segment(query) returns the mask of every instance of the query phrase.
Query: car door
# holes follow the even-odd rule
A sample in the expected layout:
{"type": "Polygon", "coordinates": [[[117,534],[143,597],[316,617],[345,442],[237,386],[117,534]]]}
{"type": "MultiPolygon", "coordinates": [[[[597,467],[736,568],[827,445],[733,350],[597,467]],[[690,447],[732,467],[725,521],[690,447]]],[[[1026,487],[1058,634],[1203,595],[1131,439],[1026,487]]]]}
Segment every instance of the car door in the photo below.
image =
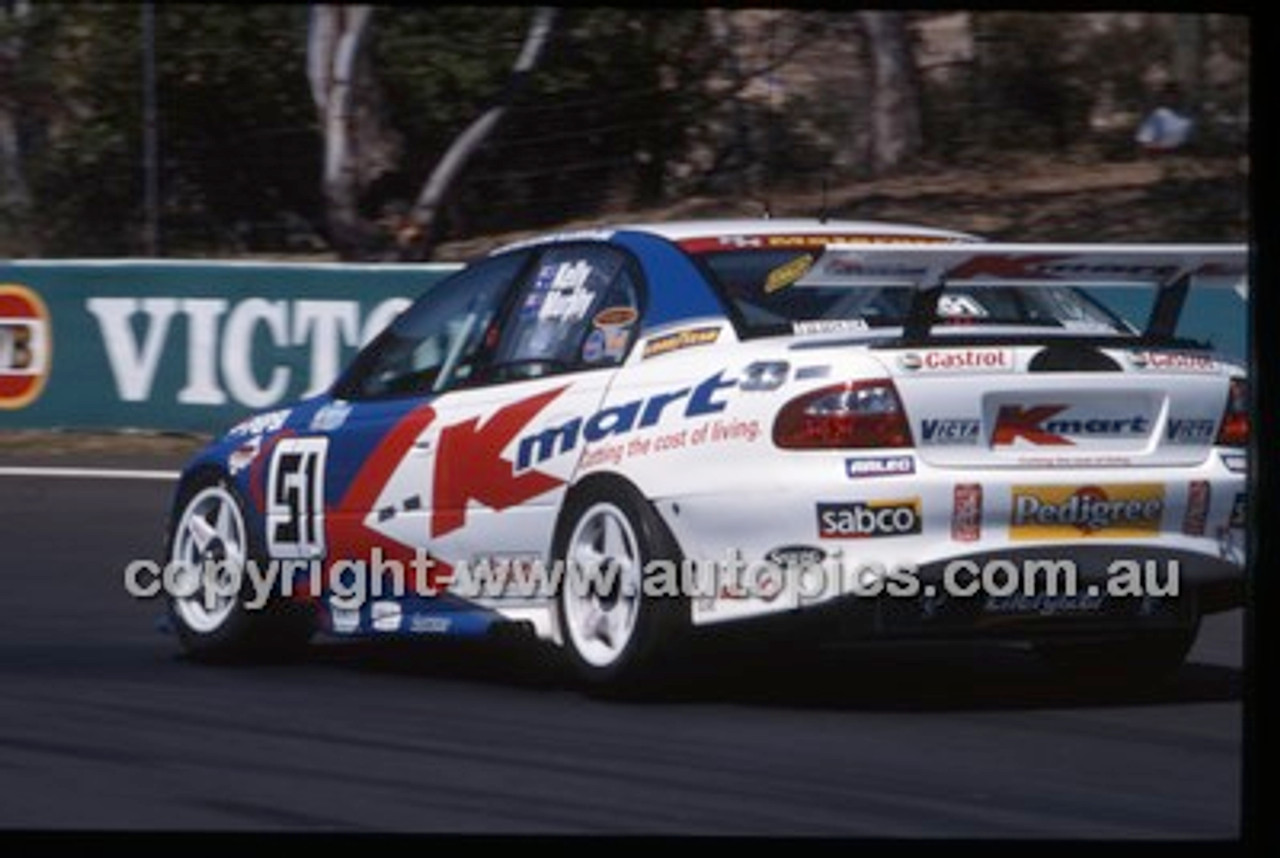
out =
{"type": "MultiPolygon", "coordinates": [[[[425,430],[419,442],[432,459],[430,473],[404,477],[431,487],[426,534],[432,553],[463,573],[478,566],[484,575],[527,574],[532,564],[547,561],[557,514],[583,453],[591,449],[591,424],[619,363],[624,359],[638,328],[640,292],[638,269],[625,252],[602,242],[549,245],[522,274],[485,365],[439,400],[437,420],[425,430]]],[[[501,594],[508,603],[518,594],[504,589],[501,594]]]]}
{"type": "Polygon", "coordinates": [[[558,506],[584,445],[580,426],[598,407],[615,367],[630,347],[639,313],[636,267],[623,252],[599,243],[497,255],[442,283],[417,302],[363,352],[334,388],[334,398],[314,412],[309,431],[278,442],[268,483],[287,494],[289,485],[313,487],[321,522],[298,509],[299,491],[270,531],[290,537],[270,547],[276,556],[321,556],[367,562],[391,561],[408,570],[425,555],[429,560],[431,585],[446,583],[459,563],[502,563],[546,554],[558,506]]]}
{"type": "MultiPolygon", "coordinates": [[[[427,428],[438,424],[450,390],[473,379],[492,347],[503,308],[512,300],[512,289],[532,254],[525,252],[482,260],[434,286],[365,347],[304,424],[275,442],[266,476],[267,544],[272,556],[283,559],[326,558],[326,587],[333,591],[339,560],[362,561],[375,571],[380,563],[399,564],[402,575],[428,550],[432,452],[420,437],[427,428]]],[[[382,565],[383,573],[396,571],[394,566],[382,565]]],[[[411,581],[403,577],[398,586],[405,588],[411,581]]]]}

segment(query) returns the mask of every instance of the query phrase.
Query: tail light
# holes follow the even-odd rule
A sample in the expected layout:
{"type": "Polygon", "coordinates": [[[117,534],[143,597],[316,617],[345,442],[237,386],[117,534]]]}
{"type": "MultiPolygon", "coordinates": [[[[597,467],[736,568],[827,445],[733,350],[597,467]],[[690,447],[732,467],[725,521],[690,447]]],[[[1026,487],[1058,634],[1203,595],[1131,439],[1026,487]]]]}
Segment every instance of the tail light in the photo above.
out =
{"type": "Polygon", "coordinates": [[[1227,401],[1216,442],[1220,446],[1242,447],[1247,446],[1250,434],[1250,420],[1247,382],[1241,378],[1233,378],[1230,383],[1227,401]]]}
{"type": "Polygon", "coordinates": [[[913,443],[909,425],[896,390],[890,379],[846,383],[822,388],[792,400],[781,409],[773,425],[773,441],[776,446],[786,449],[831,449],[912,447],[913,443]]]}

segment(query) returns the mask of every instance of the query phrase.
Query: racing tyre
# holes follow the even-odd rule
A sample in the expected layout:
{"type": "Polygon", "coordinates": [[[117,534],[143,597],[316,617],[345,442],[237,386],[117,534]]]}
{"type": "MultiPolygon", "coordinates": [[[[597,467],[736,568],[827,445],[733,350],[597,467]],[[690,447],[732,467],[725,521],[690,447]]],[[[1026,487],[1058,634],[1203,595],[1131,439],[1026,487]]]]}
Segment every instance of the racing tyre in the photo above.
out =
{"type": "Polygon", "coordinates": [[[593,485],[572,497],[558,531],[553,557],[565,562],[566,571],[556,598],[558,623],[566,655],[591,692],[621,697],[651,689],[684,641],[689,623],[689,604],[682,595],[647,596],[642,586],[645,568],[653,561],[669,561],[679,566],[681,554],[673,536],[644,497],[628,484],[593,485]],[[589,573],[580,579],[574,572],[575,568],[589,573]]]}
{"type": "Polygon", "coordinates": [[[169,531],[167,557],[175,571],[168,599],[169,618],[185,652],[194,659],[211,662],[261,660],[297,655],[309,641],[315,629],[314,611],[311,605],[288,600],[275,593],[261,606],[253,604],[254,590],[250,577],[240,571],[238,588],[234,569],[252,558],[265,559],[247,525],[243,504],[236,490],[220,478],[195,483],[183,493],[169,531]]]}
{"type": "Polygon", "coordinates": [[[1154,630],[1105,641],[1039,643],[1035,648],[1040,657],[1053,669],[1063,675],[1084,684],[1146,688],[1157,686],[1171,679],[1184,662],[1200,628],[1197,622],[1188,628],[1154,630]]]}

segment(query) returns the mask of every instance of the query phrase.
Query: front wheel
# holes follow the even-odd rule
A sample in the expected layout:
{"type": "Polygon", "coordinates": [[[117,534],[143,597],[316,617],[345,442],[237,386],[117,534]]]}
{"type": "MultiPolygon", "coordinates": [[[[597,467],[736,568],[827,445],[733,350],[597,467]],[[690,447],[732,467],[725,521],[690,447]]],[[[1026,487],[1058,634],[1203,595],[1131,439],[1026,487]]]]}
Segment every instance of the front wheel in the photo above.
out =
{"type": "Polygon", "coordinates": [[[557,600],[557,613],[563,646],[578,673],[594,690],[633,691],[650,683],[679,648],[688,625],[688,600],[665,589],[660,593],[646,593],[645,576],[649,571],[666,572],[651,565],[656,561],[665,561],[674,575],[682,558],[673,536],[646,500],[631,486],[613,484],[589,488],[570,500],[553,555],[566,565],[557,600]]]}
{"type": "Polygon", "coordinates": [[[258,606],[245,563],[265,556],[255,548],[240,500],[232,487],[217,479],[197,483],[185,491],[169,535],[168,560],[177,572],[169,598],[169,615],[184,650],[195,659],[211,661],[270,657],[295,652],[307,643],[315,628],[310,606],[294,603],[273,594],[258,606]]]}

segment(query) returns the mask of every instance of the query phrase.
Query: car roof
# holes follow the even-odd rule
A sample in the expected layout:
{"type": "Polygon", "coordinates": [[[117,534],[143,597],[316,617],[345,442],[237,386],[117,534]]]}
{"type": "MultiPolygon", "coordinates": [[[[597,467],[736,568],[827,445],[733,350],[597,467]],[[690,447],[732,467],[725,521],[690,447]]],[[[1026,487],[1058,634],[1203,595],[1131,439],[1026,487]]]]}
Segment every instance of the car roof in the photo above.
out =
{"type": "Polygon", "coordinates": [[[979,236],[961,232],[899,223],[809,218],[739,218],[729,219],[684,220],[656,223],[618,224],[612,228],[617,231],[635,231],[648,233],[679,242],[692,239],[725,236],[785,235],[825,235],[877,238],[885,237],[926,239],[970,242],[984,240],[979,236]]]}
{"type": "Polygon", "coordinates": [[[790,235],[833,237],[848,236],[849,240],[887,238],[898,240],[920,239],[928,241],[971,242],[984,241],[982,237],[967,233],[900,223],[810,218],[733,218],[728,219],[675,220],[664,222],[639,222],[608,224],[565,231],[545,232],[492,249],[488,255],[496,255],[513,250],[581,239],[605,239],[622,232],[636,232],[656,236],[677,243],[725,237],[777,236],[790,235]]]}

